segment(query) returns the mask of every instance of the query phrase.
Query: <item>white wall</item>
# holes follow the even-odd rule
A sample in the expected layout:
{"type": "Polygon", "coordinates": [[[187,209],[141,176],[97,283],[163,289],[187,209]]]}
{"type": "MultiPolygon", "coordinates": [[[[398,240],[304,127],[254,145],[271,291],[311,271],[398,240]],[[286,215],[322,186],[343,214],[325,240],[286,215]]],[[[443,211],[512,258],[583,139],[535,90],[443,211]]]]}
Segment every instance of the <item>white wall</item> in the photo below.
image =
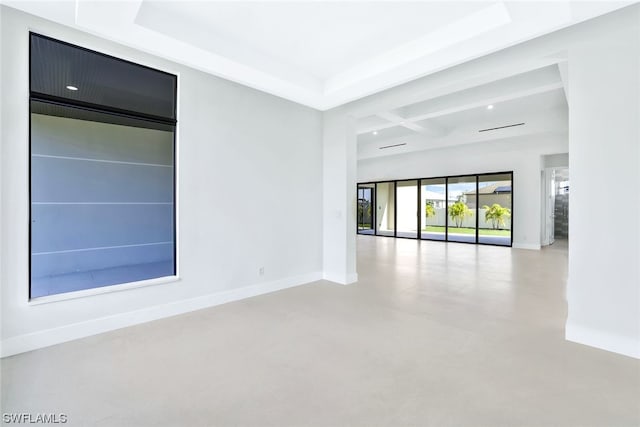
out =
{"type": "Polygon", "coordinates": [[[0,38],[2,53],[2,116],[0,170],[2,214],[0,231],[2,235],[0,273],[3,351],[4,355],[206,306],[321,278],[322,264],[322,115],[317,111],[166,61],[3,7],[0,38]],[[28,302],[28,193],[28,62],[28,30],[34,31],[174,73],[179,74],[178,138],[178,263],[181,281],[32,306],[28,302]],[[264,276],[259,276],[259,267],[264,267],[264,276]]]}
{"type": "Polygon", "coordinates": [[[569,157],[568,153],[560,153],[562,154],[547,155],[543,157],[543,168],[560,168],[569,166],[569,157]]]}
{"type": "Polygon", "coordinates": [[[640,358],[640,190],[640,65],[640,9],[635,7],[630,14],[637,25],[620,27],[586,43],[578,43],[569,51],[570,125],[570,151],[569,163],[571,179],[569,230],[569,262],[567,339],[640,358]],[[601,211],[594,208],[594,195],[605,195],[608,200],[615,201],[615,211],[629,213],[621,228],[602,226],[601,211]]]}
{"type": "Polygon", "coordinates": [[[463,145],[454,147],[362,160],[358,161],[358,182],[365,182],[392,179],[424,178],[467,174],[510,171],[514,171],[513,184],[513,246],[521,248],[536,249],[540,248],[540,160],[542,154],[560,153],[567,150],[567,136],[550,134],[463,145]]]}
{"type": "Polygon", "coordinates": [[[353,118],[338,108],[331,111],[323,113],[323,127],[322,131],[323,153],[323,274],[325,279],[341,284],[349,284],[357,281],[356,262],[356,237],[357,195],[355,170],[356,160],[356,137],[353,118]]]}

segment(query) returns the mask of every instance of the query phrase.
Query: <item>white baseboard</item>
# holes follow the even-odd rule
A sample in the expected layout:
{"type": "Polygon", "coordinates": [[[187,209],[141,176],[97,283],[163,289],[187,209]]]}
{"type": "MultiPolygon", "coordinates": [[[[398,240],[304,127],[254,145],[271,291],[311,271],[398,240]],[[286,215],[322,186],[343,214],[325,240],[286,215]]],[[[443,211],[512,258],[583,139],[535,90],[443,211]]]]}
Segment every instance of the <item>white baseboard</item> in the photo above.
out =
{"type": "Polygon", "coordinates": [[[628,356],[633,358],[640,359],[640,336],[635,339],[628,337],[617,336],[599,331],[593,329],[567,323],[565,331],[565,336],[566,340],[577,343],[628,356]]]}
{"type": "Polygon", "coordinates": [[[349,274],[348,275],[336,274],[325,272],[323,275],[323,279],[329,281],[339,284],[346,285],[354,283],[358,281],[358,277],[357,273],[349,274]]]}
{"type": "Polygon", "coordinates": [[[133,311],[86,321],[4,339],[0,346],[0,357],[5,357],[98,334],[130,326],[198,310],[301,285],[320,280],[324,277],[321,271],[268,282],[260,283],[239,288],[151,307],[133,311]]]}
{"type": "Polygon", "coordinates": [[[512,247],[518,249],[536,250],[540,250],[541,249],[541,245],[540,244],[522,243],[513,242],[512,247]]]}

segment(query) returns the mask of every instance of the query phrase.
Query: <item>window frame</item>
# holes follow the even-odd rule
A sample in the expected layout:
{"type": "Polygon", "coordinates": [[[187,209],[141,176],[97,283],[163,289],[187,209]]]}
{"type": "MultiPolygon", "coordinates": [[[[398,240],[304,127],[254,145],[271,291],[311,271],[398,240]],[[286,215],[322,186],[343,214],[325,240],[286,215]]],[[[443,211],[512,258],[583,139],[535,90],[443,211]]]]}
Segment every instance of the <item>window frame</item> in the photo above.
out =
{"type": "MultiPolygon", "coordinates": [[[[418,215],[418,227],[419,225],[418,237],[406,237],[397,235],[397,230],[394,229],[394,235],[389,235],[379,234],[376,227],[374,234],[356,233],[359,235],[366,235],[422,241],[428,241],[450,243],[458,243],[502,247],[509,248],[513,248],[514,215],[515,197],[514,174],[513,170],[509,171],[501,171],[480,173],[439,176],[431,176],[416,178],[407,178],[388,180],[356,182],[356,189],[365,184],[372,184],[377,188],[377,183],[394,183],[394,188],[396,188],[398,182],[418,180],[418,195],[419,199],[418,204],[420,203],[422,180],[440,179],[444,180],[445,190],[445,205],[446,209],[445,222],[445,239],[443,240],[422,238],[420,230],[420,215],[418,215]],[[477,213],[478,208],[479,192],[478,190],[481,177],[491,175],[509,175],[511,179],[511,202],[510,237],[508,245],[492,243],[478,242],[479,232],[478,227],[479,219],[477,213]],[[467,178],[470,177],[475,177],[476,205],[476,221],[475,242],[469,242],[449,240],[448,231],[449,226],[448,213],[448,190],[450,178],[467,178]]],[[[394,191],[394,198],[397,196],[394,191]]]]}
{"type": "Polygon", "coordinates": [[[28,305],[35,305],[78,298],[95,295],[175,282],[180,281],[178,250],[178,143],[178,120],[179,116],[178,99],[178,82],[180,78],[179,72],[165,70],[136,62],[103,52],[97,48],[91,48],[69,42],[58,36],[53,37],[42,32],[29,29],[28,34],[28,137],[27,151],[28,159],[27,164],[28,208],[28,248],[27,301],[28,305]],[[117,116],[166,125],[173,126],[172,156],[173,164],[172,184],[173,210],[172,208],[173,228],[173,275],[163,276],[147,279],[113,284],[73,291],[42,296],[32,297],[32,239],[33,235],[32,224],[32,159],[32,101],[49,103],[117,116]],[[93,54],[102,56],[110,59],[171,76],[174,82],[173,87],[173,119],[166,118],[119,108],[63,98],[32,91],[31,73],[32,45],[31,40],[33,36],[43,38],[93,54]]]}

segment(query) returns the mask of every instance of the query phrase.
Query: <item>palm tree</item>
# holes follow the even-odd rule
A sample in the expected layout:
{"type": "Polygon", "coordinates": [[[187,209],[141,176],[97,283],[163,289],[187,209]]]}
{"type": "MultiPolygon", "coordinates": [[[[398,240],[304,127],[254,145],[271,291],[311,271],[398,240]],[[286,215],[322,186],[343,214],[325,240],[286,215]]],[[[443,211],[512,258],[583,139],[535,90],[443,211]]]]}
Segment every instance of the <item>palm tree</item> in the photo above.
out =
{"type": "Polygon", "coordinates": [[[510,209],[503,207],[496,203],[490,207],[486,205],[482,206],[485,210],[485,221],[491,221],[494,229],[498,229],[505,226],[505,219],[510,217],[511,214],[510,209]]]}
{"type": "Polygon", "coordinates": [[[430,218],[435,216],[436,214],[433,201],[427,201],[426,203],[425,210],[426,218],[430,218]]]}
{"type": "Polygon", "coordinates": [[[456,227],[460,228],[465,218],[473,215],[473,211],[469,209],[465,203],[461,201],[454,202],[449,208],[449,215],[456,225],[456,227]]]}
{"type": "Polygon", "coordinates": [[[359,227],[364,228],[371,228],[371,204],[368,200],[364,199],[358,199],[358,213],[359,227]]]}

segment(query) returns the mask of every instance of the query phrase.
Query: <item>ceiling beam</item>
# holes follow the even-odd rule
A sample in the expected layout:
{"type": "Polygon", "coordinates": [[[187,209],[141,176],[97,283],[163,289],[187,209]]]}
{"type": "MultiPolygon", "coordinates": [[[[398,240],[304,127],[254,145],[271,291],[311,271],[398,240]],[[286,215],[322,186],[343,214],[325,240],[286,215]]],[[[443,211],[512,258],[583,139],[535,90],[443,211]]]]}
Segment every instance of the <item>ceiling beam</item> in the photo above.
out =
{"type": "Polygon", "coordinates": [[[403,126],[416,131],[440,135],[447,132],[441,128],[425,129],[424,123],[417,124],[417,122],[450,114],[530,96],[556,90],[564,87],[558,66],[554,64],[546,67],[466,89],[435,98],[425,99],[402,107],[389,112],[379,112],[374,115],[388,121],[377,124],[371,123],[366,126],[358,129],[359,134],[380,130],[396,126],[403,126]]]}
{"type": "Polygon", "coordinates": [[[484,123],[480,122],[466,123],[463,127],[457,128],[442,137],[429,137],[417,133],[412,135],[381,140],[374,140],[364,143],[358,144],[358,160],[400,153],[443,148],[449,148],[461,145],[489,142],[506,138],[519,137],[540,134],[566,134],[568,126],[568,122],[566,109],[556,109],[543,112],[538,112],[529,116],[524,126],[509,127],[489,132],[478,132],[484,123]],[[381,146],[393,145],[397,143],[404,143],[395,150],[380,150],[381,146]]]}
{"type": "Polygon", "coordinates": [[[426,126],[415,123],[415,120],[405,118],[395,112],[383,112],[376,115],[379,117],[385,119],[392,123],[396,126],[401,126],[411,130],[418,133],[427,135],[432,136],[440,136],[446,133],[446,129],[440,126],[433,124],[426,126]]]}
{"type": "Polygon", "coordinates": [[[472,109],[500,103],[539,94],[563,88],[563,82],[558,82],[542,86],[512,93],[505,95],[486,98],[477,100],[443,109],[422,114],[413,115],[406,120],[419,121],[455,113],[472,109]]]}

